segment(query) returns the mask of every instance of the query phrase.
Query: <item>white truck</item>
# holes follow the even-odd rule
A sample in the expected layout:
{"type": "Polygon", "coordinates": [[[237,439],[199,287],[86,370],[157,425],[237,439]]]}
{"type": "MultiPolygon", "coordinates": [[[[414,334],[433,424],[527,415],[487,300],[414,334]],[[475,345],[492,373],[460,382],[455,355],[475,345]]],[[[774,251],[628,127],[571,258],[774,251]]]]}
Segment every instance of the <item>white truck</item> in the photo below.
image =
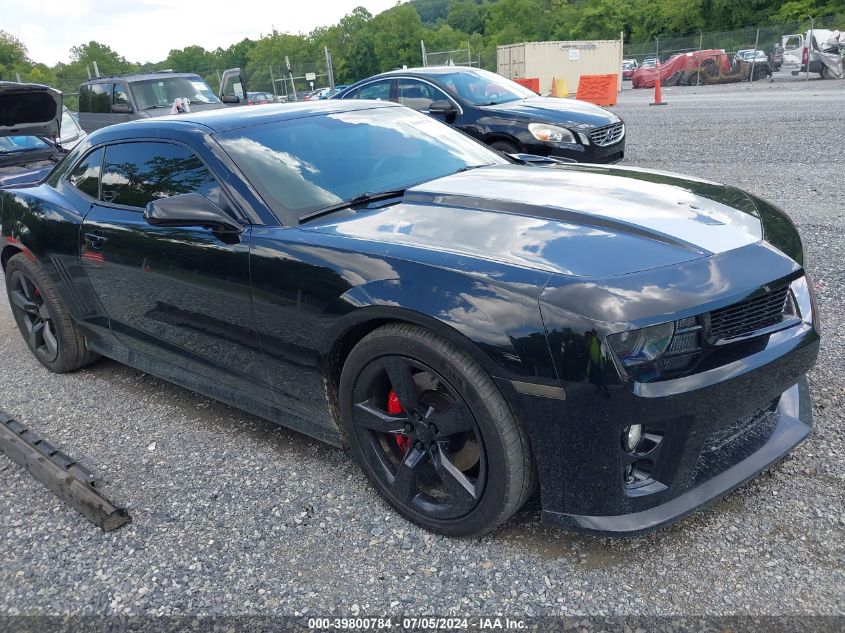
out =
{"type": "Polygon", "coordinates": [[[783,65],[794,68],[791,74],[796,75],[809,69],[809,73],[816,73],[826,79],[845,78],[845,71],[843,67],[843,55],[845,55],[845,34],[837,30],[823,29],[808,30],[805,34],[795,34],[783,35],[781,44],[783,49],[783,65]]]}

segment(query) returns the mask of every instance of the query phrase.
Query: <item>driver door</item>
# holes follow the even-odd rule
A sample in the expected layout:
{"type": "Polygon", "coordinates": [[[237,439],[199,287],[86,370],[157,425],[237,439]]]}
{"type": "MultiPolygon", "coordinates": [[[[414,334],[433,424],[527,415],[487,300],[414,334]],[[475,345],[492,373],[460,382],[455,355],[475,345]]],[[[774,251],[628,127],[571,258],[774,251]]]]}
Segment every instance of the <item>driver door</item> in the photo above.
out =
{"type": "Polygon", "coordinates": [[[164,362],[214,381],[252,393],[266,382],[261,352],[253,321],[249,267],[250,225],[238,236],[216,234],[207,228],[152,226],[144,220],[143,209],[151,200],[187,193],[199,193],[236,217],[234,209],[213,173],[190,148],[174,142],[122,142],[105,147],[98,199],[94,200],[82,226],[80,250],[83,267],[109,318],[112,331],[123,344],[157,362],[164,362]]]}
{"type": "Polygon", "coordinates": [[[222,102],[228,105],[244,105],[248,102],[246,83],[240,68],[232,68],[224,71],[220,80],[219,97],[222,102]]]}

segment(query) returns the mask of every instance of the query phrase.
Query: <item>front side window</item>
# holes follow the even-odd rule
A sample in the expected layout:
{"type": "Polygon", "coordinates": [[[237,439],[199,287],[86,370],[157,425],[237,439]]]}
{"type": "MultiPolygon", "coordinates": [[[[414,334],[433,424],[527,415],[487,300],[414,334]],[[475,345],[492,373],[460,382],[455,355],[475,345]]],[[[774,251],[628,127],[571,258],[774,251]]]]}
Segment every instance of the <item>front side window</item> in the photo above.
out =
{"type": "Polygon", "coordinates": [[[98,148],[92,152],[86,157],[75,167],[68,180],[76,189],[95,199],[99,198],[100,175],[103,157],[103,148],[98,148]]]}
{"type": "Polygon", "coordinates": [[[358,90],[358,94],[355,98],[373,100],[388,100],[390,96],[390,86],[393,80],[382,80],[363,86],[358,90]]]}
{"type": "Polygon", "coordinates": [[[190,149],[174,144],[150,142],[117,144],[107,147],[103,171],[101,199],[108,203],[134,207],[141,209],[153,200],[188,193],[200,193],[222,207],[222,193],[215,178],[202,162],[190,149]]]}
{"type": "Polygon", "coordinates": [[[430,104],[434,101],[445,100],[449,100],[448,96],[442,91],[428,83],[414,79],[399,79],[397,93],[397,101],[401,104],[419,111],[428,111],[430,104]]]}
{"type": "Polygon", "coordinates": [[[124,104],[129,105],[130,101],[127,93],[125,87],[121,84],[117,83],[114,84],[113,99],[113,104],[124,104]]]}
{"type": "Polygon", "coordinates": [[[199,76],[193,77],[175,77],[163,76],[159,78],[132,82],[131,87],[138,109],[143,111],[158,108],[171,107],[176,98],[187,99],[193,104],[215,104],[220,102],[208,85],[199,76]]]}
{"type": "Polygon", "coordinates": [[[61,138],[66,138],[74,135],[78,136],[81,131],[73,116],[68,109],[64,109],[61,120],[60,129],[61,138]]]}
{"type": "Polygon", "coordinates": [[[450,127],[426,115],[399,107],[376,107],[369,109],[356,110],[257,125],[219,134],[215,137],[270,206],[285,223],[294,223],[300,215],[353,198],[359,194],[390,191],[429,181],[464,169],[483,165],[508,163],[501,155],[450,127]]]}

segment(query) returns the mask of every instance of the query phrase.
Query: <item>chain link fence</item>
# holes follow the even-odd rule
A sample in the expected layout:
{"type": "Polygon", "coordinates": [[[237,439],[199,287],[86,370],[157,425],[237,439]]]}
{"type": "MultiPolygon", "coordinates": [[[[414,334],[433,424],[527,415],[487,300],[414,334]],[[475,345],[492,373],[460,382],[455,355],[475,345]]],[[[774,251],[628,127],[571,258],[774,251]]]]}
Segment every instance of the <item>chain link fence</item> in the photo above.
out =
{"type": "MultiPolygon", "coordinates": [[[[807,39],[807,35],[811,30],[816,34],[845,28],[845,14],[841,14],[793,21],[755,26],[727,31],[701,31],[678,37],[659,37],[649,40],[624,43],[624,59],[636,59],[639,64],[654,57],[663,64],[676,55],[711,50],[723,51],[732,61],[738,52],[760,50],[765,53],[766,61],[773,71],[800,71],[802,67],[802,42],[807,39]]],[[[822,74],[823,65],[814,63],[808,70],[822,74]]]]}

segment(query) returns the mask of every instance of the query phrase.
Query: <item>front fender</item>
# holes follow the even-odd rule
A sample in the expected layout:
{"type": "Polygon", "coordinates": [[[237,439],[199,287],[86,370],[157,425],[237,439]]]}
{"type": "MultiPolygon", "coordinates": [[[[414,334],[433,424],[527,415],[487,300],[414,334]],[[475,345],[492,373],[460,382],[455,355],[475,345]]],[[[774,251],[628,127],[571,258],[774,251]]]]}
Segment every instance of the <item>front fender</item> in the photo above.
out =
{"type": "Polygon", "coordinates": [[[546,340],[537,300],[508,288],[440,270],[436,284],[427,283],[424,276],[408,275],[398,279],[376,280],[351,288],[340,298],[353,309],[337,322],[329,336],[337,340],[347,331],[362,323],[378,319],[398,320],[416,323],[430,329],[468,350],[491,375],[511,379],[544,379],[557,382],[546,340]]]}

